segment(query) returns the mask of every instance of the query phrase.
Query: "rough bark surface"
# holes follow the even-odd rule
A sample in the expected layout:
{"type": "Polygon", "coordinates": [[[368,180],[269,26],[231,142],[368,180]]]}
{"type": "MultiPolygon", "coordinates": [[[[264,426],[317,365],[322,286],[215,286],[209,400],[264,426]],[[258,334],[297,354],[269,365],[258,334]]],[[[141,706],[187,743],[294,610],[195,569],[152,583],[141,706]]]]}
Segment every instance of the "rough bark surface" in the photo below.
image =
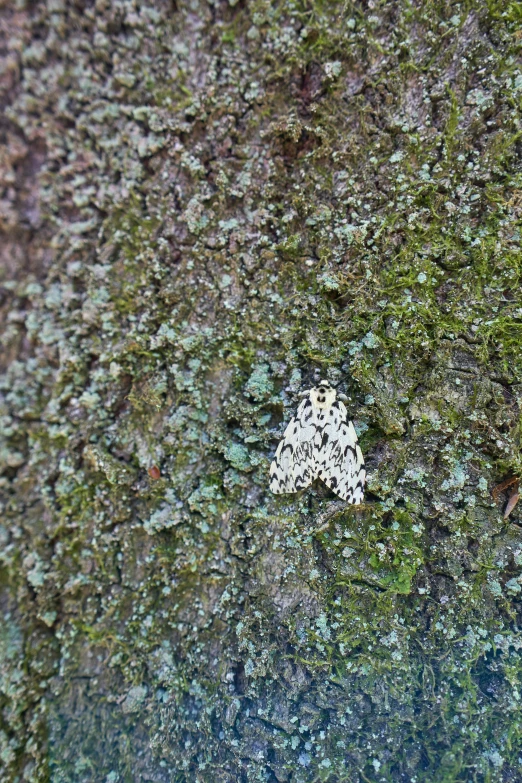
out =
{"type": "Polygon", "coordinates": [[[504,508],[517,485],[494,487],[521,475],[520,440],[522,301],[520,290],[521,4],[504,0],[346,0],[138,2],[134,0],[3,0],[0,4],[0,313],[2,346],[0,389],[0,775],[3,782],[313,783],[521,781],[522,525],[517,505],[505,519],[504,508]],[[346,391],[369,471],[367,504],[347,510],[322,487],[281,499],[268,493],[268,465],[284,424],[318,373],[346,391]]]}

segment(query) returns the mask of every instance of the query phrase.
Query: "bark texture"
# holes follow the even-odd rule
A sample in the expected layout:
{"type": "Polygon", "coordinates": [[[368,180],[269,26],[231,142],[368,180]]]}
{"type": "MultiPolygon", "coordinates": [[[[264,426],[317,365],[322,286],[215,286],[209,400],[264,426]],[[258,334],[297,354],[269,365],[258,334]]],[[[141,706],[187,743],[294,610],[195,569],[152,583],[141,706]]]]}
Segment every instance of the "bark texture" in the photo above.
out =
{"type": "Polygon", "coordinates": [[[521,686],[522,535],[518,505],[504,519],[504,509],[517,484],[492,488],[521,474],[520,441],[522,298],[520,291],[521,4],[507,0],[346,0],[192,0],[185,2],[121,0],[0,1],[0,316],[3,351],[0,363],[0,776],[8,783],[208,783],[493,783],[522,781],[521,686]],[[369,471],[367,505],[347,510],[322,487],[279,499],[268,492],[268,465],[283,426],[318,373],[346,391],[369,471]]]}

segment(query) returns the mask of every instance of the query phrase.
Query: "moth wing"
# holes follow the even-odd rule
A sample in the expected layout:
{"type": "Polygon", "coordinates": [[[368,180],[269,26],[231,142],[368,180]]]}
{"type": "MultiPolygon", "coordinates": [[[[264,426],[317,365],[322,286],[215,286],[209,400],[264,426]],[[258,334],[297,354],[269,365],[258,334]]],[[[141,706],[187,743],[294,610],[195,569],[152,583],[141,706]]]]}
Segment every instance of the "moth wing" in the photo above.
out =
{"type": "Polygon", "coordinates": [[[299,407],[296,416],[292,418],[284,433],[283,438],[279,444],[270,468],[270,490],[275,494],[294,493],[309,486],[317,475],[317,467],[314,440],[316,433],[311,400],[305,399],[299,407]]]}
{"type": "Polygon", "coordinates": [[[336,400],[325,416],[325,423],[322,429],[321,440],[316,457],[318,469],[318,475],[331,490],[345,501],[354,504],[360,504],[363,500],[365,480],[364,459],[358,443],[353,423],[347,420],[347,414],[346,409],[342,402],[336,400]]]}

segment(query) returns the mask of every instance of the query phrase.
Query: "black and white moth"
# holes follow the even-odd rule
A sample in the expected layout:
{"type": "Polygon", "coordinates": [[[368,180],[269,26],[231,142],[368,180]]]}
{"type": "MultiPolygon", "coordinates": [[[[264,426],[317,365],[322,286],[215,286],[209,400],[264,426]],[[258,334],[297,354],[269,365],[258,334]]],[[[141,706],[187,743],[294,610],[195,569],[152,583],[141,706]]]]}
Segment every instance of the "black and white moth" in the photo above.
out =
{"type": "Polygon", "coordinates": [[[360,504],[363,500],[365,474],[363,457],[352,422],[347,420],[347,411],[342,401],[337,399],[336,390],[326,381],[320,381],[319,385],[305,392],[306,397],[299,406],[295,417],[291,419],[278,446],[270,470],[270,490],[276,494],[294,493],[309,486],[318,477],[339,497],[351,504],[360,504]]]}

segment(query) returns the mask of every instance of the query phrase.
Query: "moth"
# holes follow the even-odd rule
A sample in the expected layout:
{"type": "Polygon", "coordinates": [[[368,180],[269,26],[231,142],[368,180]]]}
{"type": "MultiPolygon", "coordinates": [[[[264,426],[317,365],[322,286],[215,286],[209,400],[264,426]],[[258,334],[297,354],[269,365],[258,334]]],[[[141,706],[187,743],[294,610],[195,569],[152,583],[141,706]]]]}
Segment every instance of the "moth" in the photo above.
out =
{"type": "Polygon", "coordinates": [[[360,504],[363,500],[365,473],[363,457],[352,422],[348,421],[346,408],[329,382],[321,380],[318,386],[304,392],[305,398],[299,405],[296,416],[291,419],[278,446],[270,468],[270,490],[276,494],[294,493],[309,486],[315,478],[320,478],[336,495],[351,504],[360,504]]]}

